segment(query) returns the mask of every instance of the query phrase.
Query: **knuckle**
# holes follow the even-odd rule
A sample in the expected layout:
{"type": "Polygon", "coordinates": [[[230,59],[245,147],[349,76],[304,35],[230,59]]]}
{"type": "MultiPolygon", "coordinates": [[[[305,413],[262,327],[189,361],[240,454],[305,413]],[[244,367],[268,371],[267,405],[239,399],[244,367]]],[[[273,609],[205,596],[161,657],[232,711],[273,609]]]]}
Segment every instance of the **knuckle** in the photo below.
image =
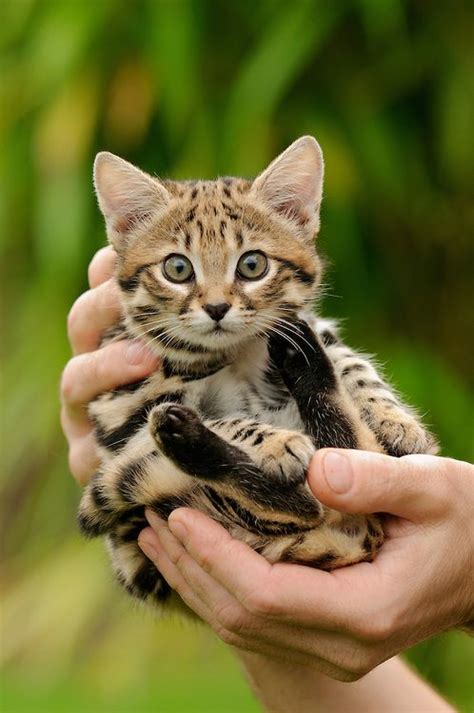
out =
{"type": "Polygon", "coordinates": [[[90,381],[100,384],[104,382],[110,370],[110,366],[104,356],[103,352],[100,350],[91,352],[89,356],[88,362],[90,369],[90,381]]]}
{"type": "Polygon", "coordinates": [[[90,299],[90,291],[87,291],[78,297],[73,304],[68,314],[67,321],[67,330],[70,341],[74,341],[77,334],[81,318],[89,303],[90,299]]]}
{"type": "Polygon", "coordinates": [[[279,612],[278,602],[272,594],[264,589],[259,589],[251,592],[245,600],[245,608],[252,614],[259,616],[277,616],[279,612]]]}
{"type": "Polygon", "coordinates": [[[71,359],[66,365],[62,373],[60,385],[60,391],[63,402],[70,403],[74,402],[76,375],[76,368],[75,359],[71,359]]]}
{"type": "Polygon", "coordinates": [[[361,678],[371,671],[374,667],[380,663],[380,657],[378,656],[368,648],[356,648],[346,655],[340,664],[340,668],[350,677],[350,680],[357,680],[361,678]]]}
{"type": "Polygon", "coordinates": [[[66,407],[62,404],[60,411],[60,422],[61,428],[68,442],[70,441],[70,425],[69,416],[66,407]]]}
{"type": "Polygon", "coordinates": [[[219,624],[214,624],[213,628],[218,637],[225,643],[231,646],[238,647],[239,637],[234,633],[223,626],[219,624]]]}
{"type": "Polygon", "coordinates": [[[356,637],[364,642],[377,644],[389,639],[392,635],[395,629],[395,624],[392,617],[386,612],[382,614],[376,614],[370,617],[367,617],[365,621],[360,623],[360,625],[352,627],[352,631],[356,637]]]}
{"type": "Polygon", "coordinates": [[[82,471],[83,461],[81,449],[79,444],[72,442],[69,447],[68,460],[69,468],[71,473],[76,480],[80,482],[84,482],[84,474],[82,471]]]}
{"type": "Polygon", "coordinates": [[[234,635],[239,634],[245,630],[248,624],[246,615],[242,608],[233,602],[224,604],[216,613],[216,618],[219,626],[224,629],[230,632],[234,635]]]}
{"type": "Polygon", "coordinates": [[[212,550],[206,547],[207,548],[203,548],[199,555],[198,559],[198,563],[202,568],[207,573],[211,572],[213,564],[213,555],[212,550]]]}
{"type": "Polygon", "coordinates": [[[90,481],[94,473],[96,468],[99,464],[99,460],[95,453],[86,452],[86,447],[80,440],[77,442],[71,442],[68,458],[70,472],[78,483],[82,486],[86,486],[90,481]]]}
{"type": "Polygon", "coordinates": [[[341,682],[348,683],[352,683],[359,680],[366,674],[360,674],[347,670],[339,670],[333,677],[337,680],[341,682]]]}
{"type": "Polygon", "coordinates": [[[110,246],[101,248],[93,257],[88,267],[88,277],[90,285],[98,284],[106,279],[110,271],[111,273],[114,260],[114,253],[110,246]]]}
{"type": "Polygon", "coordinates": [[[180,547],[174,551],[167,553],[173,565],[179,570],[183,567],[185,567],[189,557],[187,553],[184,549],[180,547]]]}

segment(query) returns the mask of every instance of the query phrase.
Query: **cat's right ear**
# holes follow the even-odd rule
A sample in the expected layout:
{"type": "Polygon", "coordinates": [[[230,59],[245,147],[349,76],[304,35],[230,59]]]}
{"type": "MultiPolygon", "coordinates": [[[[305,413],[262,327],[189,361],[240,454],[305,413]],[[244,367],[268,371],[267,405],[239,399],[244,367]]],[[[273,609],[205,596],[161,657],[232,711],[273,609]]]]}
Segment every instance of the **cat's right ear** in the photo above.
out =
{"type": "Polygon", "coordinates": [[[99,152],[96,157],[94,164],[94,184],[100,208],[106,220],[107,232],[109,240],[117,252],[121,253],[129,241],[137,227],[146,222],[158,211],[166,206],[171,199],[170,194],[158,181],[126,161],[108,152],[99,152]]]}

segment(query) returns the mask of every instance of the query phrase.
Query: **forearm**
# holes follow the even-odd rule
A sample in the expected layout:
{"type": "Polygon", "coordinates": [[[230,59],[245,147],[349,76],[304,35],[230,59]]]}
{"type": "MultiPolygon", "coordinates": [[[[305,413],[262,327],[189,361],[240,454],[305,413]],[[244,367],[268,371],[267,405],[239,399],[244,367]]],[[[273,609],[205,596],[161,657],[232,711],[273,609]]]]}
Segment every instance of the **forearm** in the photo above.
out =
{"type": "Polygon", "coordinates": [[[451,713],[455,710],[413,672],[399,658],[393,658],[381,665],[357,682],[345,683],[331,679],[308,666],[294,666],[258,655],[239,651],[239,656],[245,668],[254,693],[268,713],[287,713],[292,710],[301,713],[315,713],[329,711],[333,713],[345,713],[349,710],[353,713],[378,713],[382,710],[386,713],[416,712],[451,713]]]}

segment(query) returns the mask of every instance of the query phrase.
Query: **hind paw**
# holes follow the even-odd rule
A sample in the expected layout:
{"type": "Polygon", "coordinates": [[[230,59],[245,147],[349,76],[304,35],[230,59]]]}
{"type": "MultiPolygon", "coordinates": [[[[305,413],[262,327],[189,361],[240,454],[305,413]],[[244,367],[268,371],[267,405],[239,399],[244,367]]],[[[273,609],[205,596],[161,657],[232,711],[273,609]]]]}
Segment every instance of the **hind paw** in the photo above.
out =
{"type": "Polygon", "coordinates": [[[196,412],[189,408],[178,404],[163,404],[156,407],[151,413],[149,417],[149,426],[151,433],[158,445],[161,451],[168,455],[172,455],[176,449],[181,449],[190,445],[201,439],[206,428],[205,428],[196,412]]]}

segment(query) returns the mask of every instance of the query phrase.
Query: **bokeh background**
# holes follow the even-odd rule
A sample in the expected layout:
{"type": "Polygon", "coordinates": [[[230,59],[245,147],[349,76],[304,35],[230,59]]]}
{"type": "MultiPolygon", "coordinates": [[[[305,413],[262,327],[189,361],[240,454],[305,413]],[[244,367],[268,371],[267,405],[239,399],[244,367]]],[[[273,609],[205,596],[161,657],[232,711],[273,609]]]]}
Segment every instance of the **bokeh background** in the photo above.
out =
{"type": "MultiPolygon", "coordinates": [[[[472,285],[473,204],[469,197],[473,182],[472,19],[468,3],[389,0],[240,0],[1,0],[1,228],[4,337],[2,341],[4,407],[2,544],[4,555],[1,645],[3,710],[10,712],[129,713],[160,711],[243,713],[258,710],[230,653],[204,629],[170,621],[157,621],[130,603],[112,583],[100,543],[80,540],[73,520],[80,492],[67,470],[66,449],[58,424],[58,380],[69,353],[64,322],[71,303],[86,287],[86,267],[95,250],[104,243],[104,231],[91,186],[91,165],[97,150],[110,149],[153,173],[176,178],[239,174],[251,177],[298,135],[314,133],[326,153],[327,175],[320,248],[328,260],[324,314],[346,319],[345,330],[351,344],[378,354],[395,384],[424,414],[441,440],[444,455],[472,460],[472,285]]],[[[463,711],[473,710],[473,643],[463,634],[451,633],[418,646],[408,656],[418,669],[463,711]]]]}

